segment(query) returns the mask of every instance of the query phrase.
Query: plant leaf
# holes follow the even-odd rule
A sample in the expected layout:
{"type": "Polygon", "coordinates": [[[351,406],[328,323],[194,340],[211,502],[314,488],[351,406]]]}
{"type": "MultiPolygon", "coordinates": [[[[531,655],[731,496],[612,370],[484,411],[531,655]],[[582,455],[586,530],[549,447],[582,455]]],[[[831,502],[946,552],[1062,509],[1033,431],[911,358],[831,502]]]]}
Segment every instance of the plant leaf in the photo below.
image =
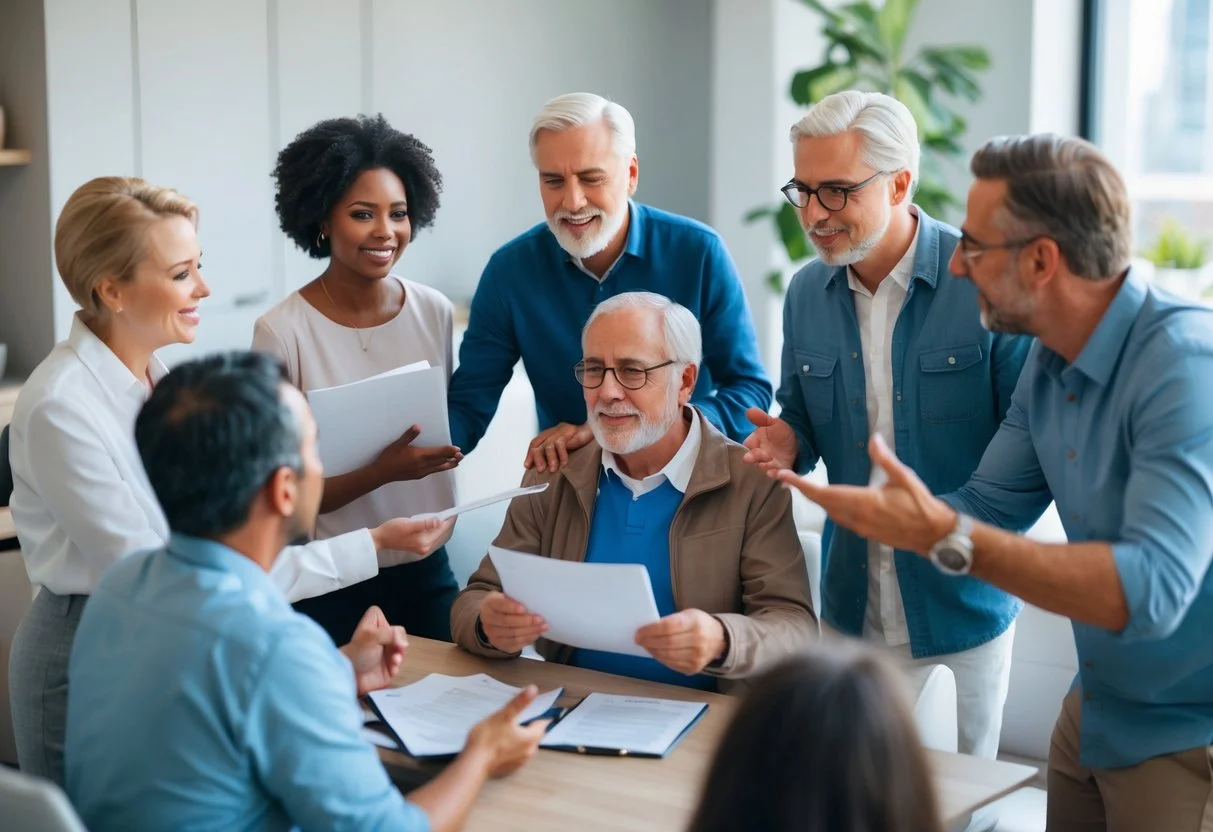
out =
{"type": "Polygon", "coordinates": [[[923,53],[923,60],[935,71],[935,80],[950,94],[963,97],[971,101],[975,101],[980,97],[981,91],[973,73],[959,65],[934,53],[923,53]]]}
{"type": "Polygon", "coordinates": [[[984,47],[976,45],[952,45],[947,46],[924,48],[922,52],[924,59],[931,60],[932,56],[968,70],[987,70],[992,64],[989,53],[984,47]]]}
{"type": "Polygon", "coordinates": [[[886,0],[877,17],[877,27],[880,34],[881,43],[892,57],[899,56],[907,34],[910,22],[917,4],[917,0],[886,0]]]}
{"type": "Polygon", "coordinates": [[[833,25],[827,25],[823,30],[823,34],[832,45],[842,45],[850,55],[852,64],[865,58],[882,64],[887,58],[888,54],[881,43],[864,37],[860,33],[848,31],[833,25]]]}
{"type": "Polygon", "coordinates": [[[775,219],[780,239],[790,261],[794,263],[809,257],[812,253],[798,214],[790,203],[783,203],[775,219]]]}
{"type": "Polygon", "coordinates": [[[833,22],[840,22],[844,19],[837,11],[824,5],[820,0],[801,0],[802,3],[823,16],[833,22]]]}
{"type": "Polygon", "coordinates": [[[832,64],[828,63],[813,69],[799,72],[793,77],[789,91],[793,101],[803,107],[815,103],[828,95],[846,88],[854,84],[858,74],[854,67],[844,64],[832,64]]]}
{"type": "Polygon", "coordinates": [[[773,269],[767,273],[764,279],[765,285],[774,293],[780,295],[784,293],[786,288],[784,284],[783,273],[782,269],[773,269]]]}

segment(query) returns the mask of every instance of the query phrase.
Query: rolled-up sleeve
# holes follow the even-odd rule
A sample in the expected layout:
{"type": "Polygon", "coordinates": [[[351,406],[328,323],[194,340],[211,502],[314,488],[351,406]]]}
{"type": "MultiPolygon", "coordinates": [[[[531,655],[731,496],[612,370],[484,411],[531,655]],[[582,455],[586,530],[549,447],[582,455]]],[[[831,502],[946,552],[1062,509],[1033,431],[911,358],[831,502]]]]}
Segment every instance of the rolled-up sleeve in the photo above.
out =
{"type": "Polygon", "coordinates": [[[290,633],[279,639],[265,663],[247,715],[246,741],[260,781],[273,794],[296,827],[305,830],[390,830],[394,832],[428,832],[431,826],[423,809],[405,800],[389,779],[372,746],[360,736],[361,724],[352,672],[344,658],[318,633],[290,633]]]}
{"type": "Polygon", "coordinates": [[[1149,378],[1149,393],[1140,398],[1130,420],[1132,451],[1124,501],[1123,522],[1113,553],[1129,610],[1129,622],[1120,637],[1127,639],[1156,639],[1168,636],[1180,625],[1204,581],[1213,558],[1213,354],[1183,356],[1179,354],[1142,377],[1149,378]]]}

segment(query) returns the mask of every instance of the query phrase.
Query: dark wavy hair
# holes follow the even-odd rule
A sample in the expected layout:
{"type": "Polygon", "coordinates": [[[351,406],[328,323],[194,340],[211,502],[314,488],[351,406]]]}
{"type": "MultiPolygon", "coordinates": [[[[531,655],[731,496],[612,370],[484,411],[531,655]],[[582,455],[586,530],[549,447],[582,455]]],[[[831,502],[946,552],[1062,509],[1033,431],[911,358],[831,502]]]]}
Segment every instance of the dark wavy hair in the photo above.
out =
{"type": "Polygon", "coordinates": [[[358,176],[370,169],[385,168],[397,175],[404,185],[411,227],[413,234],[433,223],[440,204],[442,180],[429,147],[411,135],[395,130],[380,113],[373,117],[339,118],[322,121],[301,133],[279,153],[273,175],[276,182],[275,205],[281,228],[298,247],[314,258],[327,258],[331,250],[329,240],[318,241],[321,225],[358,176]]]}
{"type": "Polygon", "coordinates": [[[254,498],[278,468],[285,466],[301,472],[301,433],[296,417],[282,398],[282,386],[289,383],[285,367],[276,358],[264,353],[240,351],[213,355],[179,365],[158,382],[135,420],[135,441],[151,485],[172,530],[200,537],[216,537],[237,528],[247,520],[254,498]]]}
{"type": "Polygon", "coordinates": [[[822,644],[811,652],[785,661],[760,677],[739,708],[717,750],[690,832],[735,832],[739,830],[787,832],[941,832],[942,825],[926,758],[896,672],[881,657],[867,649],[822,644]]]}

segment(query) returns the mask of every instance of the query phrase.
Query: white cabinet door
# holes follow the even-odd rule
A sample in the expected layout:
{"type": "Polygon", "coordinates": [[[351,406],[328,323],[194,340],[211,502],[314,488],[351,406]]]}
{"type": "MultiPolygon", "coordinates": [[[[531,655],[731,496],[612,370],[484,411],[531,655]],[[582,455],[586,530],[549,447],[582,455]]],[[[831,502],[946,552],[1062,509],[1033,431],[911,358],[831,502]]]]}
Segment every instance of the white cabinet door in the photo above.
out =
{"type": "Polygon", "coordinates": [[[252,337],[250,313],[275,303],[274,289],[282,282],[274,272],[274,248],[277,238],[270,177],[274,150],[270,88],[267,0],[136,0],[138,97],[142,170],[145,179],[179,190],[199,204],[204,273],[213,295],[202,307],[199,350],[227,347],[247,347],[252,337]]]}

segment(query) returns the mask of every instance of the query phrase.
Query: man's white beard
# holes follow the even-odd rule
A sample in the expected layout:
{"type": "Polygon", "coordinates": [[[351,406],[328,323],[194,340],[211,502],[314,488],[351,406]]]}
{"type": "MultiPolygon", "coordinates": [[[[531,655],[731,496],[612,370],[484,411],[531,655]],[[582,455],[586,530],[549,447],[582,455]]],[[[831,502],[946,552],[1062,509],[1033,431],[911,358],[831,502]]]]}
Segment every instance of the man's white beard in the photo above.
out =
{"type": "Polygon", "coordinates": [[[612,216],[596,208],[587,207],[576,213],[559,210],[548,221],[548,225],[561,247],[570,255],[580,260],[585,260],[603,251],[610,243],[622,227],[627,216],[628,208],[626,202],[622,209],[612,216]],[[593,234],[583,233],[579,238],[563,224],[563,220],[578,221],[599,216],[599,230],[593,234]]]}
{"type": "MultiPolygon", "coordinates": [[[[887,231],[891,221],[892,212],[887,212],[881,226],[875,231],[862,240],[852,243],[850,247],[840,252],[829,253],[823,248],[815,247],[819,259],[824,263],[830,266],[850,266],[861,262],[873,249],[877,247],[887,231]]],[[[815,236],[806,229],[811,244],[815,236]]]]}
{"type": "Polygon", "coordinates": [[[667,409],[659,419],[651,419],[631,405],[619,404],[613,406],[597,405],[589,420],[592,432],[601,447],[615,455],[627,455],[644,449],[654,444],[665,436],[682,413],[676,396],[671,395],[667,409]],[[625,415],[634,415],[638,417],[639,424],[629,430],[614,429],[603,425],[599,417],[604,414],[616,416],[625,415]]]}

